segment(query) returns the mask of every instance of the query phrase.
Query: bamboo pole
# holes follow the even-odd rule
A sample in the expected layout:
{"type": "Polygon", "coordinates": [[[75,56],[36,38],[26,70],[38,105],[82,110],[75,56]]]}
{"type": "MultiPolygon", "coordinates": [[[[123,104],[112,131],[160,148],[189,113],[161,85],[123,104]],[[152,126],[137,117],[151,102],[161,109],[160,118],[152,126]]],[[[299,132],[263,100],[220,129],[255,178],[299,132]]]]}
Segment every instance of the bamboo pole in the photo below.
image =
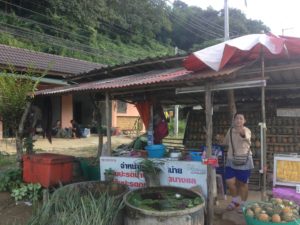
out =
{"type": "MultiPolygon", "coordinates": [[[[261,193],[261,198],[262,200],[266,200],[267,198],[266,192],[267,174],[267,167],[266,163],[267,157],[267,153],[266,134],[266,121],[265,102],[265,86],[262,86],[261,91],[261,104],[262,112],[261,110],[262,116],[262,131],[263,131],[261,143],[263,147],[263,151],[261,154],[263,155],[262,170],[263,185],[261,193]]],[[[263,51],[261,53],[261,76],[263,80],[265,77],[265,63],[263,51]]]]}
{"type": "Polygon", "coordinates": [[[111,113],[111,103],[109,99],[109,93],[107,92],[105,93],[106,109],[106,118],[107,124],[106,122],[107,126],[107,150],[109,155],[111,155],[111,118],[112,114],[111,113]]]}
{"type": "MultiPolygon", "coordinates": [[[[205,97],[205,101],[206,119],[206,128],[207,136],[206,140],[207,152],[207,156],[209,159],[212,155],[212,101],[211,90],[209,86],[206,87],[205,97]]],[[[214,178],[213,173],[214,167],[213,169],[212,165],[207,165],[207,187],[208,193],[207,200],[208,198],[207,204],[208,202],[207,211],[207,216],[208,222],[207,220],[207,225],[213,225],[214,211],[214,202],[213,189],[214,191],[213,184],[214,184],[213,179],[214,178]]]]}

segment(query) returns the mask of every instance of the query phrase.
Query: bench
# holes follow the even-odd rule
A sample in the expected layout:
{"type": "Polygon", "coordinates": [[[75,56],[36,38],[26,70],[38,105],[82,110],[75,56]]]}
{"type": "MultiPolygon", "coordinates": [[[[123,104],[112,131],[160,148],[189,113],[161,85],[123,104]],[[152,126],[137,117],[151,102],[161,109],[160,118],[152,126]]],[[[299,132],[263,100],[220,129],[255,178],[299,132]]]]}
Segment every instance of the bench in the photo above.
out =
{"type": "Polygon", "coordinates": [[[172,150],[174,149],[181,150],[181,151],[184,150],[183,139],[179,138],[164,138],[162,142],[165,145],[167,149],[172,150]]]}

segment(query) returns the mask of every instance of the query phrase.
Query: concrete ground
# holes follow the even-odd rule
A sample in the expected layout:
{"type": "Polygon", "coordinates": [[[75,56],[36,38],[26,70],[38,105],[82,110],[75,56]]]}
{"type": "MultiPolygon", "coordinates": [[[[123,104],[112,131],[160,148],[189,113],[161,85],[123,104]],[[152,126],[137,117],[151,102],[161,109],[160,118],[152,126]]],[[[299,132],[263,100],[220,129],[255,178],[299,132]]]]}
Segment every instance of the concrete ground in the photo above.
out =
{"type": "MultiPolygon", "coordinates": [[[[219,204],[215,206],[214,210],[215,216],[215,220],[214,225],[246,225],[246,222],[242,213],[238,213],[238,211],[237,210],[229,211],[226,210],[227,205],[231,202],[231,197],[229,196],[228,195],[226,200],[219,200],[219,204]]],[[[261,193],[258,191],[249,191],[248,201],[259,201],[260,199],[261,193]]]]}

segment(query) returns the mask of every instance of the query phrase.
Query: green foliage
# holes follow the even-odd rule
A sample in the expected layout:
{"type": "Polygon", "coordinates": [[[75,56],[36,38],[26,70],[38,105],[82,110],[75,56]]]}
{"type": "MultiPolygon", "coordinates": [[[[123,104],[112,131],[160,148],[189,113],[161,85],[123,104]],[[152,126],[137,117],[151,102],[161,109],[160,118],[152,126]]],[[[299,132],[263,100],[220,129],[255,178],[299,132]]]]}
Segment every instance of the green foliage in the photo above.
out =
{"type": "Polygon", "coordinates": [[[107,193],[103,193],[95,197],[90,191],[83,195],[83,194],[79,192],[79,189],[75,189],[72,191],[66,188],[61,188],[54,192],[54,193],[46,204],[43,205],[33,216],[28,223],[28,225],[38,225],[42,224],[53,225],[85,225],[90,224],[107,225],[114,224],[114,222],[118,216],[117,216],[120,211],[125,205],[116,197],[111,196],[107,193]]]}
{"type": "Polygon", "coordinates": [[[104,173],[104,174],[111,175],[115,175],[115,170],[114,170],[111,168],[107,169],[106,169],[104,173]]]}
{"type": "Polygon", "coordinates": [[[27,102],[31,100],[30,94],[34,92],[37,85],[38,81],[32,81],[30,73],[26,73],[21,76],[15,76],[11,68],[12,74],[5,71],[0,73],[0,114],[2,118],[6,125],[14,131],[16,131],[19,125],[22,116],[26,106],[27,102]]]}
{"type": "Polygon", "coordinates": [[[164,163],[164,162],[160,160],[156,160],[144,159],[138,162],[138,166],[137,171],[138,173],[143,172],[144,174],[155,175],[159,174],[161,170],[160,166],[164,163]]]}
{"type": "Polygon", "coordinates": [[[106,169],[104,173],[105,179],[105,181],[109,182],[113,182],[115,175],[115,170],[114,170],[111,168],[107,169],[106,169]]]}
{"type": "Polygon", "coordinates": [[[5,152],[1,152],[0,150],[0,168],[6,166],[11,165],[15,163],[15,156],[13,155],[9,155],[9,154],[5,152]]]}
{"type": "MultiPolygon", "coordinates": [[[[186,125],[186,121],[184,120],[179,120],[178,123],[178,136],[182,137],[184,134],[186,125]]],[[[174,134],[174,123],[173,119],[168,123],[169,135],[169,136],[173,136],[174,134]]]]}
{"type": "Polygon", "coordinates": [[[35,202],[41,198],[41,192],[42,188],[40,184],[38,183],[34,184],[30,183],[31,184],[21,184],[21,186],[12,190],[11,196],[16,200],[14,201],[27,200],[33,202],[35,202]]]}
{"type": "Polygon", "coordinates": [[[23,148],[28,152],[32,152],[34,148],[34,142],[37,140],[33,140],[33,139],[31,136],[29,137],[24,138],[23,148]]]}
{"type": "Polygon", "coordinates": [[[0,174],[0,191],[9,191],[9,192],[14,189],[20,187],[20,186],[22,182],[22,173],[20,169],[10,169],[0,174]]]}
{"type": "MultiPolygon", "coordinates": [[[[127,62],[138,59],[143,58],[174,54],[174,45],[188,52],[196,45],[203,47],[212,44],[211,40],[223,40],[223,14],[211,8],[204,10],[194,6],[189,6],[179,0],[174,1],[173,7],[169,6],[169,1],[163,0],[90,0],[83,1],[79,0],[44,0],[42,5],[38,0],[28,1],[21,1],[11,0],[13,4],[22,6],[21,8],[0,2],[0,7],[5,10],[0,15],[0,22],[5,32],[0,32],[0,43],[65,56],[111,65],[127,62]],[[209,21],[210,25],[204,22],[209,21]]],[[[252,33],[270,30],[260,21],[248,20],[240,10],[230,9],[230,27],[232,31],[231,37],[252,33]]]]}

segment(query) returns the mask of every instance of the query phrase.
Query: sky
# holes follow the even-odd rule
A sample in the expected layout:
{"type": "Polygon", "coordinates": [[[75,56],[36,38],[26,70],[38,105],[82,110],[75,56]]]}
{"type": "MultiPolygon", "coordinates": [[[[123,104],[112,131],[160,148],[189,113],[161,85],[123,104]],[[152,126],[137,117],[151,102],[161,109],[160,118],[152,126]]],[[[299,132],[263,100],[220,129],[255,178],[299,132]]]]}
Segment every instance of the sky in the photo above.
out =
{"type": "MultiPolygon", "coordinates": [[[[272,33],[278,35],[282,35],[282,31],[286,36],[291,36],[300,37],[300,0],[247,0],[247,8],[245,5],[245,0],[228,0],[228,4],[230,8],[238,8],[245,14],[248,19],[253,19],[260,20],[266,25],[270,28],[272,33]]],[[[210,6],[216,10],[221,10],[224,6],[224,0],[181,0],[189,5],[193,5],[205,9],[210,6]]]]}

